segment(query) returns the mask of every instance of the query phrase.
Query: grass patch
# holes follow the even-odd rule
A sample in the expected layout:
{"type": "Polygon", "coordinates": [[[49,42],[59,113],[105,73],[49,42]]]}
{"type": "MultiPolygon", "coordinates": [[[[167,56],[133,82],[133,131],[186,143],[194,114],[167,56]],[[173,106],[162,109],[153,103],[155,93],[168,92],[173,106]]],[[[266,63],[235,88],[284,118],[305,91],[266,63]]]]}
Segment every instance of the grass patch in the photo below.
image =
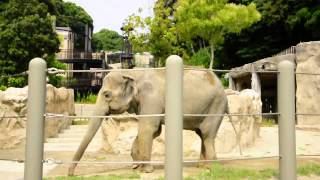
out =
{"type": "Polygon", "coordinates": [[[242,168],[237,168],[225,167],[222,165],[215,163],[211,166],[213,167],[208,171],[203,172],[195,176],[188,177],[184,178],[185,180],[212,179],[224,179],[233,180],[252,179],[267,180],[277,175],[276,171],[272,169],[266,169],[258,171],[259,170],[253,170],[242,168]]]}
{"type": "Polygon", "coordinates": [[[76,119],[72,121],[72,125],[87,125],[89,122],[89,120],[87,119],[76,119]]]}
{"type": "MultiPolygon", "coordinates": [[[[272,169],[254,170],[242,168],[239,168],[225,167],[222,165],[215,163],[210,170],[206,171],[194,176],[185,177],[184,180],[204,180],[211,179],[226,180],[224,179],[231,180],[240,180],[244,179],[257,180],[267,180],[273,178],[271,177],[276,177],[280,176],[278,170],[272,169]]],[[[309,176],[313,175],[320,176],[320,164],[312,163],[307,163],[309,164],[302,165],[297,168],[297,172],[298,176],[309,176]]]]}
{"type": "Polygon", "coordinates": [[[272,119],[263,118],[261,124],[262,127],[270,127],[276,125],[275,121],[276,120],[272,119]]]}
{"type": "MultiPolygon", "coordinates": [[[[226,167],[218,163],[214,163],[210,169],[200,173],[200,174],[192,176],[184,177],[184,180],[207,180],[211,179],[220,180],[241,180],[245,179],[252,180],[268,180],[274,177],[278,177],[278,170],[272,169],[268,169],[258,170],[242,168],[226,167]]],[[[117,175],[97,176],[82,176],[66,177],[68,176],[49,178],[45,178],[45,180],[106,180],[141,179],[141,176],[137,172],[133,172],[133,173],[117,175]]],[[[313,163],[309,163],[298,167],[297,172],[299,176],[309,176],[313,175],[320,176],[320,164],[313,163]]],[[[162,176],[156,180],[162,180],[166,179],[162,176]]]]}
{"type": "Polygon", "coordinates": [[[96,101],[97,97],[98,96],[92,93],[90,93],[83,95],[82,95],[78,92],[77,91],[75,99],[76,103],[90,104],[94,104],[96,101]]]}
{"type": "Polygon", "coordinates": [[[44,180],[122,180],[127,179],[125,180],[131,179],[136,180],[141,178],[141,177],[138,173],[134,172],[134,173],[127,174],[115,175],[111,175],[113,174],[106,176],[88,176],[90,177],[82,176],[71,176],[73,177],[64,176],[48,178],[44,178],[44,180]]]}
{"type": "Polygon", "coordinates": [[[312,163],[308,163],[310,164],[303,165],[298,167],[297,172],[299,175],[306,176],[315,175],[320,176],[320,164],[312,163]]]}

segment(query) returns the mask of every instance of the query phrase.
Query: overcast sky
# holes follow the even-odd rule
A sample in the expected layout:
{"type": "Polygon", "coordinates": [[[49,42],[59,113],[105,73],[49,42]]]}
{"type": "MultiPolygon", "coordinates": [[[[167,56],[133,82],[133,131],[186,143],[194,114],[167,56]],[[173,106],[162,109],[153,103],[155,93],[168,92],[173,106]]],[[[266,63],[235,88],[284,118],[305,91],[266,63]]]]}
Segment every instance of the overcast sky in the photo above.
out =
{"type": "Polygon", "coordinates": [[[138,8],[143,8],[142,16],[146,17],[152,15],[152,11],[153,5],[155,0],[64,0],[67,1],[72,2],[80,6],[85,9],[88,14],[93,18],[94,32],[97,32],[104,28],[114,30],[121,34],[122,34],[120,29],[124,20],[130,15],[134,13],[138,13],[138,8]]]}

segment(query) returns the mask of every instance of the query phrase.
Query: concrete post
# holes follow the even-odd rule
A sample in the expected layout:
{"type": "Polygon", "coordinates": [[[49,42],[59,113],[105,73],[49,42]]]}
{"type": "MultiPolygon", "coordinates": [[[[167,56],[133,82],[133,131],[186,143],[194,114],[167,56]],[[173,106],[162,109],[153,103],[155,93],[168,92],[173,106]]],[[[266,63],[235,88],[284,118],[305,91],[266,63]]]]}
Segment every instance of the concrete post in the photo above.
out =
{"type": "Polygon", "coordinates": [[[28,89],[28,99],[27,108],[28,106],[27,115],[27,124],[26,147],[25,159],[24,176],[24,180],[41,180],[42,176],[43,162],[42,164],[43,156],[44,127],[45,102],[46,94],[46,71],[47,67],[46,63],[43,59],[39,58],[35,58],[30,61],[29,66],[28,89]]]}
{"type": "Polygon", "coordinates": [[[183,116],[182,108],[183,90],[183,63],[181,57],[174,55],[172,55],[166,59],[166,89],[165,124],[166,128],[165,135],[165,180],[182,180],[182,143],[183,116]]]}
{"type": "Polygon", "coordinates": [[[278,110],[280,114],[279,119],[279,154],[280,158],[279,163],[280,176],[280,180],[297,180],[296,171],[296,145],[295,139],[296,141],[295,132],[295,76],[294,71],[295,65],[290,61],[285,61],[279,62],[278,68],[279,72],[278,77],[278,110]]]}

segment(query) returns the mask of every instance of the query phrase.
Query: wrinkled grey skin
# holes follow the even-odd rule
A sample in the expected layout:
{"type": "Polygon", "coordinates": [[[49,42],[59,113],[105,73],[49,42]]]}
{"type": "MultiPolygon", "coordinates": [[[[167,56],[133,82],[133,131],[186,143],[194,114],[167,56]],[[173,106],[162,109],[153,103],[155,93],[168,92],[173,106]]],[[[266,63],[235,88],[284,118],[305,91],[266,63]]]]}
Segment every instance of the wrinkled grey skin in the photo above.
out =
{"type": "MultiPolygon", "coordinates": [[[[160,114],[165,112],[165,70],[157,71],[148,70],[144,72],[111,72],[104,78],[103,85],[99,92],[96,104],[94,115],[100,115],[119,114],[126,111],[138,114],[160,114]]],[[[223,114],[227,112],[227,98],[224,89],[216,75],[210,72],[189,70],[184,70],[183,106],[184,113],[193,114],[223,114]]],[[[216,159],[216,154],[214,144],[217,132],[223,117],[184,117],[183,129],[194,130],[200,137],[202,142],[200,159],[216,159]]],[[[134,161],[149,161],[151,158],[151,152],[153,139],[160,135],[161,131],[161,126],[164,122],[164,117],[146,117],[144,118],[139,118],[138,125],[138,134],[132,146],[132,150],[131,154],[134,161]]],[[[74,162],[80,160],[85,150],[100,126],[103,119],[99,118],[91,119],[87,132],[73,158],[74,162]]],[[[153,166],[144,164],[134,165],[144,172],[153,172],[153,166]]],[[[77,164],[72,164],[69,169],[69,175],[73,175],[77,164]]]]}

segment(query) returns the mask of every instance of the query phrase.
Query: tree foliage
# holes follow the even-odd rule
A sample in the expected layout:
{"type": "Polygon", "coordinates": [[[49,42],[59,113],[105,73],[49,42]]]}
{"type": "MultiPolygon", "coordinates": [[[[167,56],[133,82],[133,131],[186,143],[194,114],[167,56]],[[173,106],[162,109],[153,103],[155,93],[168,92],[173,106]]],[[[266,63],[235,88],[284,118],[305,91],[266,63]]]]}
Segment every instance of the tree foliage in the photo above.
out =
{"type": "Polygon", "coordinates": [[[14,74],[26,71],[30,60],[36,57],[40,57],[46,60],[49,67],[56,65],[55,54],[59,49],[59,40],[53,25],[56,19],[58,26],[71,26],[75,32],[81,32],[83,35],[85,23],[92,27],[92,19],[83,9],[71,3],[66,3],[61,0],[47,0],[43,1],[37,0],[30,0],[26,1],[22,0],[4,0],[0,2],[0,86],[22,86],[26,84],[26,78],[3,78],[2,75],[14,74]]]}
{"type": "Polygon", "coordinates": [[[142,18],[140,14],[142,11],[142,9],[139,9],[139,13],[137,14],[134,13],[126,18],[123,24],[122,30],[129,36],[129,40],[132,45],[133,51],[136,52],[143,52],[148,51],[150,50],[149,45],[149,34],[150,36],[149,30],[149,26],[151,21],[151,17],[143,18],[142,18]]]}
{"type": "MultiPolygon", "coordinates": [[[[237,5],[233,3],[227,3],[227,0],[209,1],[200,0],[196,1],[192,0],[180,0],[175,5],[174,1],[162,0],[158,0],[155,4],[153,18],[147,18],[143,20],[140,16],[130,16],[126,23],[135,29],[148,27],[148,30],[146,34],[142,34],[137,31],[133,32],[131,39],[137,42],[137,47],[145,47],[140,42],[144,42],[155,57],[163,63],[166,57],[167,57],[171,54],[178,54],[188,61],[187,62],[191,64],[195,64],[195,58],[190,58],[200,49],[210,47],[211,53],[209,56],[213,62],[214,51],[224,40],[225,35],[229,33],[239,33],[243,29],[249,26],[260,19],[260,15],[257,11],[254,4],[250,4],[246,6],[242,5],[237,5]],[[201,45],[197,45],[199,41],[201,45]]],[[[203,50],[196,56],[203,55],[202,61],[208,57],[205,53],[208,50],[203,50]]]]}
{"type": "Polygon", "coordinates": [[[129,38],[133,45],[133,49],[138,52],[149,51],[155,56],[156,60],[160,62],[163,65],[167,57],[172,54],[177,54],[184,57],[189,58],[184,47],[184,42],[179,41],[177,34],[174,20],[172,17],[173,8],[169,6],[166,6],[168,0],[159,0],[155,3],[154,12],[154,17],[149,17],[143,18],[138,14],[134,14],[128,17],[124,23],[124,27],[133,29],[132,33],[130,34],[129,38]]]}
{"type": "Polygon", "coordinates": [[[261,12],[262,17],[260,21],[249,28],[236,35],[228,35],[224,44],[223,48],[219,53],[222,61],[221,65],[223,64],[227,67],[234,67],[276,54],[280,51],[304,41],[319,40],[320,36],[320,2],[317,0],[283,0],[275,1],[267,0],[269,1],[251,0],[232,0],[232,2],[239,4],[239,3],[244,4],[255,3],[259,12],[261,12]]]}
{"type": "Polygon", "coordinates": [[[201,0],[196,1],[192,0],[179,0],[176,7],[176,11],[174,14],[176,21],[176,28],[179,35],[189,43],[193,43],[192,39],[199,37],[208,43],[211,51],[211,55],[210,68],[212,68],[214,55],[214,51],[218,45],[222,44],[224,40],[225,35],[229,33],[240,33],[242,29],[249,27],[251,25],[260,19],[260,13],[256,9],[255,4],[249,4],[248,6],[242,5],[237,5],[233,3],[227,3],[227,0],[213,0],[209,1],[201,0]]]}
{"type": "Polygon", "coordinates": [[[58,49],[59,43],[57,36],[52,27],[53,21],[48,10],[48,6],[44,3],[34,0],[25,1],[21,0],[11,0],[6,2],[2,2],[0,8],[0,60],[0,74],[11,74],[27,70],[28,62],[35,57],[41,57],[47,60],[49,64],[53,61],[55,53],[58,49]]]}
{"type": "Polygon", "coordinates": [[[122,36],[120,35],[115,31],[110,30],[106,29],[102,29],[102,30],[94,34],[93,33],[92,43],[92,47],[94,51],[98,51],[102,50],[107,51],[120,51],[122,46],[123,40],[122,36]]]}
{"type": "Polygon", "coordinates": [[[76,34],[75,41],[75,49],[81,50],[84,49],[85,37],[85,26],[87,25],[92,28],[93,26],[93,20],[83,8],[73,3],[69,2],[64,2],[61,0],[53,0],[53,2],[57,16],[57,21],[56,25],[58,26],[65,27],[71,27],[72,31],[76,34]]]}

